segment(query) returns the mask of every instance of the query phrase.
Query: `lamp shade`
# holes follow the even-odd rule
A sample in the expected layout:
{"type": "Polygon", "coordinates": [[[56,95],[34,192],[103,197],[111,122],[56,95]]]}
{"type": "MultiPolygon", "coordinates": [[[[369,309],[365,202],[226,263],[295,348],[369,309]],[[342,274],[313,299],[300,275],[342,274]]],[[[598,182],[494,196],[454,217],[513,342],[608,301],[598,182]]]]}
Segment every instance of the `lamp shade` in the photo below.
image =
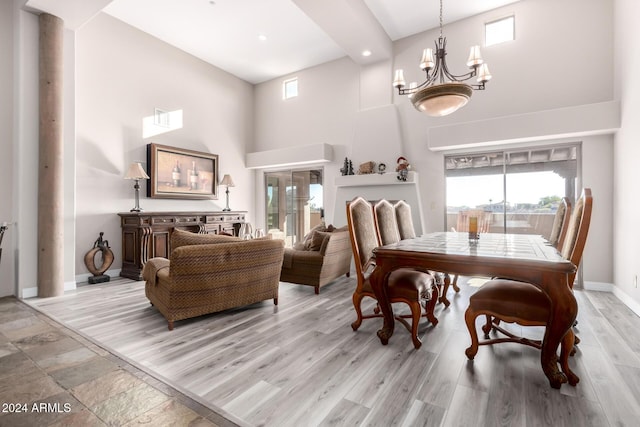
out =
{"type": "Polygon", "coordinates": [[[234,187],[234,183],[230,175],[229,174],[225,174],[220,182],[220,185],[224,185],[230,187],[234,187]]]}
{"type": "Polygon", "coordinates": [[[123,179],[135,180],[140,179],[148,179],[150,178],[146,173],[142,166],[139,162],[135,162],[130,165],[128,170],[123,179]]]}

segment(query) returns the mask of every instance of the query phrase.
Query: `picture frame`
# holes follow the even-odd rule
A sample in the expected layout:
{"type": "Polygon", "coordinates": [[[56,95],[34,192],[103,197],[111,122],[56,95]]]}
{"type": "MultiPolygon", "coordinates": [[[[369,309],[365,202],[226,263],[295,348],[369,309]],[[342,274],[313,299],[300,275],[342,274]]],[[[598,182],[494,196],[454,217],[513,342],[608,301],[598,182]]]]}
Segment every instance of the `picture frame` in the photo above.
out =
{"type": "Polygon", "coordinates": [[[148,143],[147,148],[147,164],[150,178],[147,182],[147,195],[152,198],[190,199],[218,199],[218,154],[213,154],[152,143],[148,143]]]}

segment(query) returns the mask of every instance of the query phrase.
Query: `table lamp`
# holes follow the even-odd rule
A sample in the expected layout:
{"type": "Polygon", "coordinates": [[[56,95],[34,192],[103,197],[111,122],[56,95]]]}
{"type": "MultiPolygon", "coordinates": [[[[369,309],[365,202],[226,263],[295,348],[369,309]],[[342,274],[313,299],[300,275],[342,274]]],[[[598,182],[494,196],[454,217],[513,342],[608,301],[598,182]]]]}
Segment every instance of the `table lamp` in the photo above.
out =
{"type": "Polygon", "coordinates": [[[141,179],[148,179],[150,178],[146,173],[142,166],[139,162],[133,162],[130,166],[127,172],[124,177],[124,179],[135,180],[134,191],[135,189],[135,206],[129,211],[134,212],[139,212],[142,210],[139,205],[139,188],[140,190],[139,181],[141,179]]]}
{"type": "Polygon", "coordinates": [[[226,207],[222,210],[225,211],[229,211],[231,210],[229,206],[229,187],[234,187],[234,183],[230,175],[226,174],[225,174],[220,182],[220,185],[225,185],[226,187],[226,207]]]}

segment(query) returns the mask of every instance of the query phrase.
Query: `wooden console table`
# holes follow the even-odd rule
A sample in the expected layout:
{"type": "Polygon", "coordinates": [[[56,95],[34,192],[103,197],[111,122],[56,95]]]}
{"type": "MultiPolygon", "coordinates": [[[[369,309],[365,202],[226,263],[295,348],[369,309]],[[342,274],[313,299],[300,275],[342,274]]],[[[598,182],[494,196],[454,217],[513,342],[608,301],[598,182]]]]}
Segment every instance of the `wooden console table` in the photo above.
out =
{"type": "Polygon", "coordinates": [[[223,232],[237,235],[241,224],[245,222],[245,211],[217,211],[197,212],[131,212],[117,213],[121,218],[122,240],[122,267],[120,275],[135,280],[142,280],[142,269],[147,260],[154,257],[163,257],[168,258],[171,252],[170,237],[172,230],[176,228],[202,234],[216,234],[223,232]]]}

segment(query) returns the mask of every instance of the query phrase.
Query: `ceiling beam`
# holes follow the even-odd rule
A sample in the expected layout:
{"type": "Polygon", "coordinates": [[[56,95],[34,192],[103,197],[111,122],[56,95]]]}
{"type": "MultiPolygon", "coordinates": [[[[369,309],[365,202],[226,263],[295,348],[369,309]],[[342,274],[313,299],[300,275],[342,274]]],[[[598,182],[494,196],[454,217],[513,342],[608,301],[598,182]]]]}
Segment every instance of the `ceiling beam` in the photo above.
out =
{"type": "Polygon", "coordinates": [[[361,65],[365,65],[392,58],[392,44],[391,40],[363,0],[291,0],[330,37],[338,44],[353,61],[361,65]],[[365,50],[371,51],[371,56],[366,57],[361,54],[365,50]]]}

